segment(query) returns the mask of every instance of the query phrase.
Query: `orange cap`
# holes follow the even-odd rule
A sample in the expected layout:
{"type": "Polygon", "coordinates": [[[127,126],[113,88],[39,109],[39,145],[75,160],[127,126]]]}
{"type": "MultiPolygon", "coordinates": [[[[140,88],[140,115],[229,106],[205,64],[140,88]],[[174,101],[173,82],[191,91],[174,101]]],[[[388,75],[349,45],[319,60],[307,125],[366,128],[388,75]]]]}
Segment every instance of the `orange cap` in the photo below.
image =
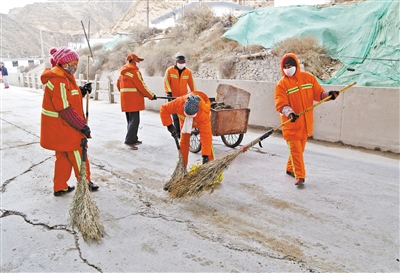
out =
{"type": "Polygon", "coordinates": [[[132,53],[133,54],[129,54],[126,59],[127,61],[131,61],[132,60],[136,62],[144,61],[144,58],[138,57],[136,54],[132,53]]]}

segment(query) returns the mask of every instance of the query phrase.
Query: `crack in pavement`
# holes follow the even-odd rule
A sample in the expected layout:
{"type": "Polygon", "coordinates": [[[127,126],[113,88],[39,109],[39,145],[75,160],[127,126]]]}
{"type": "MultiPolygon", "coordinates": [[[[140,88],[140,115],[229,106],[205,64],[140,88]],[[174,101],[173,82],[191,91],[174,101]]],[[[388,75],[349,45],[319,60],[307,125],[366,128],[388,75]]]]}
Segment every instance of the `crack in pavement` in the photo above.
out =
{"type": "Polygon", "coordinates": [[[25,132],[38,138],[39,138],[39,136],[31,132],[24,128],[14,124],[2,118],[0,118],[1,121],[2,119],[2,121],[11,125],[25,132]]]}
{"type": "MultiPolygon", "coordinates": [[[[295,262],[309,272],[320,272],[307,267],[305,261],[300,260],[294,256],[290,255],[278,255],[272,252],[265,251],[255,248],[243,246],[229,242],[229,239],[223,239],[220,235],[212,233],[206,230],[203,230],[196,226],[194,222],[189,220],[183,220],[160,213],[158,208],[152,205],[154,202],[145,201],[143,197],[146,190],[147,189],[136,182],[130,180],[122,175],[107,169],[104,164],[93,164],[92,160],[93,165],[117,178],[130,185],[136,186],[139,199],[144,205],[144,209],[128,215],[113,219],[105,220],[108,221],[112,221],[135,215],[140,215],[140,216],[154,219],[159,218],[168,221],[186,224],[189,230],[192,230],[196,234],[206,240],[217,243],[230,250],[251,253],[267,258],[295,262]],[[153,207],[157,212],[151,211],[149,207],[153,207]]],[[[147,200],[154,201],[149,198],[148,197],[147,200]]]]}
{"type": "Polygon", "coordinates": [[[10,149],[24,147],[29,146],[34,144],[38,144],[41,142],[30,142],[32,143],[28,143],[20,145],[12,146],[4,148],[1,148],[0,150],[2,151],[10,149]]]}
{"type": "Polygon", "coordinates": [[[104,272],[99,267],[95,265],[90,263],[85,257],[84,259],[79,243],[79,237],[76,232],[72,229],[70,229],[65,225],[58,225],[50,226],[44,223],[35,223],[28,219],[26,215],[20,212],[10,210],[6,210],[0,209],[1,214],[0,218],[2,218],[10,216],[19,216],[23,218],[25,222],[26,222],[31,225],[36,226],[41,226],[47,229],[48,230],[60,230],[65,231],[70,234],[73,235],[76,248],[78,251],[80,259],[86,264],[100,272],[104,272]]]}
{"type": "Polygon", "coordinates": [[[40,165],[51,158],[52,157],[49,157],[35,164],[34,164],[25,171],[7,180],[2,184],[1,188],[1,192],[4,193],[6,190],[6,186],[14,180],[20,176],[29,172],[32,171],[33,168],[39,165],[40,165]]]}
{"type": "MultiPolygon", "coordinates": [[[[203,230],[196,226],[194,222],[189,220],[184,220],[162,214],[156,206],[151,198],[146,196],[147,189],[138,183],[127,178],[122,175],[110,170],[103,164],[95,164],[92,160],[91,164],[115,177],[123,182],[136,187],[136,191],[139,196],[139,200],[143,205],[141,210],[131,214],[117,218],[103,220],[106,221],[113,221],[136,215],[149,218],[159,218],[168,221],[186,224],[188,229],[193,231],[196,234],[206,240],[217,243],[224,247],[234,251],[246,252],[253,253],[260,256],[278,260],[285,260],[295,262],[301,265],[305,266],[305,262],[296,258],[296,257],[289,255],[280,256],[268,251],[263,251],[259,249],[243,246],[229,242],[229,239],[223,239],[220,235],[208,232],[207,230],[203,230]],[[151,211],[151,207],[156,210],[157,211],[151,211]]],[[[2,213],[0,217],[1,218],[13,215],[21,216],[24,220],[26,222],[32,225],[37,225],[42,226],[49,230],[63,230],[74,236],[74,241],[80,257],[83,262],[102,273],[102,269],[93,264],[83,257],[79,244],[79,236],[77,232],[72,229],[70,229],[65,225],[58,225],[52,226],[42,223],[35,223],[29,220],[24,213],[8,210],[0,210],[2,213]]],[[[53,157],[47,157],[47,158],[33,165],[28,169],[20,174],[4,182],[1,189],[1,192],[5,193],[7,185],[17,178],[19,176],[28,173],[35,167],[43,163],[52,158],[53,157]]],[[[312,272],[319,272],[309,268],[306,270],[312,272]]]]}

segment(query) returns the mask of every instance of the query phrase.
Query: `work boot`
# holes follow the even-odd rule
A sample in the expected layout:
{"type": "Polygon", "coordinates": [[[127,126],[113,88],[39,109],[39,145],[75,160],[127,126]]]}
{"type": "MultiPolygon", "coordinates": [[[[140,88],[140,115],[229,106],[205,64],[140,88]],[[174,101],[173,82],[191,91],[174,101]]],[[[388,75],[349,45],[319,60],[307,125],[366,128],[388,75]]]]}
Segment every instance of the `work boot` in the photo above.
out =
{"type": "Polygon", "coordinates": [[[65,189],[60,191],[56,191],[54,192],[54,196],[60,196],[70,192],[74,191],[75,187],[76,186],[69,186],[65,189]]]}
{"type": "Polygon", "coordinates": [[[299,178],[297,179],[296,180],[295,186],[296,185],[302,185],[305,181],[305,179],[303,178],[299,178]]]}
{"type": "Polygon", "coordinates": [[[143,143],[142,141],[138,140],[133,144],[135,145],[139,145],[143,143]]]}
{"type": "Polygon", "coordinates": [[[135,144],[125,144],[128,146],[133,150],[138,150],[138,147],[135,146],[135,144]]]}
{"type": "Polygon", "coordinates": [[[97,191],[99,188],[100,187],[92,182],[89,182],[89,191],[94,192],[92,191],[97,191]]]}
{"type": "Polygon", "coordinates": [[[286,170],[286,174],[287,174],[295,178],[295,176],[294,172],[289,172],[291,171],[286,170]]]}

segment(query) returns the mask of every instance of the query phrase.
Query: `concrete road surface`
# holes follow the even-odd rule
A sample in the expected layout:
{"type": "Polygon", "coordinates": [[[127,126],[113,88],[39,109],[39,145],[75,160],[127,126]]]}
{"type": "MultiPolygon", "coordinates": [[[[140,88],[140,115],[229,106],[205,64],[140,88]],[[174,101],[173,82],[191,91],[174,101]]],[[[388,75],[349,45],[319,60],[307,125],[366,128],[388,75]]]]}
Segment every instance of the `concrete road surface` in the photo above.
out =
{"type": "MultiPolygon", "coordinates": [[[[224,173],[223,181],[213,193],[181,200],[169,198],[162,188],[169,179],[176,165],[178,156],[174,141],[160,121],[158,112],[142,111],[139,137],[143,143],[136,152],[123,145],[126,129],[125,115],[120,112],[120,105],[91,99],[89,109],[89,123],[93,138],[89,140],[88,154],[92,165],[92,179],[101,189],[91,195],[100,209],[100,219],[107,233],[100,243],[85,243],[79,231],[72,229],[69,223],[69,209],[74,193],[58,197],[53,196],[53,184],[54,152],[40,148],[39,139],[42,90],[13,87],[1,91],[1,272],[242,272],[399,272],[399,156],[309,140],[305,154],[307,174],[305,187],[299,188],[294,185],[294,179],[285,174],[285,163],[289,152],[281,136],[276,133],[263,141],[263,148],[256,146],[238,157],[224,173]]],[[[217,157],[238,151],[225,146],[219,137],[213,137],[217,157]]],[[[241,144],[246,144],[263,134],[261,130],[249,130],[241,144]]],[[[191,153],[189,166],[201,160],[201,155],[191,153]]],[[[77,185],[73,174],[68,184],[77,185]]]]}

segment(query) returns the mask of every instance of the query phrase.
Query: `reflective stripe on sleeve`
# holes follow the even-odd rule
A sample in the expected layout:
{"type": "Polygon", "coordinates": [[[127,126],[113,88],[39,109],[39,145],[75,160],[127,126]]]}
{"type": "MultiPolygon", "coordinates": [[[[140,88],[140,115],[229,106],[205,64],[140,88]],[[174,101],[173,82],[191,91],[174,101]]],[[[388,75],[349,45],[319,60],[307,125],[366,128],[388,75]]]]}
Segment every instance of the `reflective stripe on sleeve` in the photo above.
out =
{"type": "Polygon", "coordinates": [[[55,86],[51,83],[50,79],[46,84],[46,85],[49,89],[53,91],[54,87],[55,86]]]}
{"type": "Polygon", "coordinates": [[[59,115],[58,112],[54,112],[52,111],[46,110],[42,108],[42,114],[43,114],[50,117],[58,118],[59,115]]]}
{"type": "Polygon", "coordinates": [[[167,77],[166,76],[164,81],[168,91],[167,93],[170,92],[172,93],[172,89],[171,88],[167,77]]]}
{"type": "Polygon", "coordinates": [[[137,89],[135,88],[124,88],[120,89],[120,92],[137,92],[137,89]]]}
{"type": "Polygon", "coordinates": [[[133,74],[129,72],[126,72],[125,75],[132,78],[133,76],[133,74]]]}
{"type": "Polygon", "coordinates": [[[78,95],[80,92],[79,91],[75,89],[76,90],[71,90],[71,94],[74,95],[78,95]]]}

